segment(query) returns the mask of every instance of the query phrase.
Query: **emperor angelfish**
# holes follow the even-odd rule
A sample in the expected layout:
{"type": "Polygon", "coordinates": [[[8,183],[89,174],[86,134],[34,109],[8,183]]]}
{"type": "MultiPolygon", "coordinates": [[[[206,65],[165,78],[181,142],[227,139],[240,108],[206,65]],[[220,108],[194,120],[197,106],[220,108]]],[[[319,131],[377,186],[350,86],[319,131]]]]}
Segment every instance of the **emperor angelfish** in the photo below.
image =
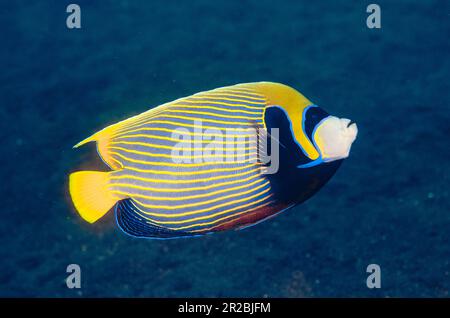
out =
{"type": "Polygon", "coordinates": [[[241,229],[265,220],[308,199],[329,180],[349,153],[351,146],[357,135],[357,125],[349,120],[332,116],[291,87],[281,84],[269,82],[258,82],[230,86],[199,93],[158,106],[143,113],[107,127],[77,144],[74,148],[95,140],[99,155],[110,168],[110,172],[82,171],[72,173],[69,179],[70,193],[75,207],[83,219],[91,223],[95,222],[115,206],[115,215],[118,226],[130,236],[150,238],[171,238],[195,236],[233,229],[241,229]],[[278,168],[272,173],[267,173],[267,163],[250,156],[238,156],[236,150],[258,157],[260,152],[275,153],[274,144],[277,148],[278,168]],[[266,131],[275,143],[254,142],[252,135],[261,134],[257,131],[266,131]],[[192,141],[200,151],[180,151],[180,143],[189,145],[192,141]],[[276,139],[271,131],[278,131],[276,139]],[[214,140],[214,147],[209,147],[214,140]]]}

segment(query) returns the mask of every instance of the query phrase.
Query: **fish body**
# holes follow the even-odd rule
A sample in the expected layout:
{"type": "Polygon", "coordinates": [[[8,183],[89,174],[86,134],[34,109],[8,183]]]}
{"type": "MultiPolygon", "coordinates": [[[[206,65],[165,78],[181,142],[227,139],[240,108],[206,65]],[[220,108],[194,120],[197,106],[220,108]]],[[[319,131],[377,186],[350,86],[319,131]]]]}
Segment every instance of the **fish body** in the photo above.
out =
{"type": "MultiPolygon", "coordinates": [[[[118,226],[127,234],[138,237],[157,238],[187,237],[246,227],[258,223],[306,200],[325,184],[339,166],[343,158],[338,149],[331,149],[325,139],[332,138],[326,135],[335,135],[336,123],[328,125],[332,117],[295,90],[285,85],[267,82],[234,85],[192,95],[162,105],[143,113],[107,127],[76,145],[78,147],[88,142],[96,142],[99,155],[110,168],[111,172],[80,171],[70,175],[70,192],[76,209],[87,222],[95,222],[114,206],[118,226]],[[277,148],[277,170],[267,174],[268,163],[260,161],[262,152],[266,156],[277,148]],[[262,145],[259,138],[265,131],[269,137],[272,128],[278,129],[276,142],[262,145]],[[321,153],[326,150],[331,153],[335,150],[336,159],[321,153]]],[[[351,143],[356,136],[355,125],[348,127],[351,143]]],[[[348,143],[343,136],[339,141],[343,142],[350,150],[348,143]]]]}

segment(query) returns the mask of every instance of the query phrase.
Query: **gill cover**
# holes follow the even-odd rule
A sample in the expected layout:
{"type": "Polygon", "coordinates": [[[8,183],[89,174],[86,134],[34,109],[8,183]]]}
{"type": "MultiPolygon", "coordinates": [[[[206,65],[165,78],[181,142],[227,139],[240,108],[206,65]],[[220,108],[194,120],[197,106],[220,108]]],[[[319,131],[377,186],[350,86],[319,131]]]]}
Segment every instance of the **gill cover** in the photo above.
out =
{"type": "Polygon", "coordinates": [[[266,96],[266,102],[267,106],[264,115],[264,121],[267,129],[274,128],[279,128],[282,135],[284,130],[289,130],[289,138],[299,147],[295,147],[309,160],[315,160],[319,158],[319,154],[314,145],[304,132],[304,117],[306,111],[313,103],[296,90],[288,86],[282,84],[267,82],[256,83],[256,87],[260,92],[266,96]]]}

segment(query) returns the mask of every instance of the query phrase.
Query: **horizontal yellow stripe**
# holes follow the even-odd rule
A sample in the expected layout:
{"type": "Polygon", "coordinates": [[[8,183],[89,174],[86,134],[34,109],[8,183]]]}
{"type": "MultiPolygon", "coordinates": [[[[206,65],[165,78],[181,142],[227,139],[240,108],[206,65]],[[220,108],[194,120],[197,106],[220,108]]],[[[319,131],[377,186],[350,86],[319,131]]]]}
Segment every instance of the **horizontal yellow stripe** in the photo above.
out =
{"type": "MultiPolygon", "coordinates": [[[[126,135],[117,137],[112,140],[116,140],[121,139],[142,138],[145,138],[163,140],[177,142],[183,142],[183,140],[175,138],[161,136],[148,134],[132,134],[130,135],[126,135]]],[[[244,141],[240,140],[243,136],[239,136],[241,137],[234,141],[220,140],[211,139],[211,140],[200,138],[200,140],[195,140],[195,142],[206,143],[210,143],[214,141],[214,143],[227,145],[225,144],[246,144],[249,142],[244,140],[244,141]]],[[[222,136],[226,138],[226,135],[222,136]]],[[[249,137],[254,135],[248,135],[249,137]]],[[[235,135],[238,136],[240,135],[235,135]]]]}
{"type": "MultiPolygon", "coordinates": [[[[117,130],[122,131],[123,129],[132,128],[141,125],[150,121],[150,119],[152,123],[154,118],[160,118],[167,117],[171,118],[188,119],[193,119],[190,117],[182,116],[180,115],[175,117],[171,117],[170,115],[164,116],[170,109],[167,105],[165,108],[148,114],[144,115],[145,113],[140,117],[135,118],[133,122],[129,122],[126,126],[124,121],[120,126],[125,126],[117,130]]],[[[261,107],[257,107],[242,105],[226,103],[218,102],[211,101],[206,103],[213,104],[231,106],[238,107],[236,106],[241,106],[245,108],[252,109],[256,109],[261,110],[261,107]]],[[[223,122],[210,119],[196,118],[205,122],[217,123],[221,123],[237,125],[237,124],[248,125],[248,123],[234,123],[229,121],[223,122]]],[[[187,99],[182,99],[177,103],[173,103],[172,106],[176,105],[180,102],[191,103],[195,104],[199,102],[194,101],[190,101],[187,99]]]]}
{"type": "MultiPolygon", "coordinates": [[[[254,103],[248,100],[254,100],[258,103],[266,103],[266,97],[258,93],[254,90],[240,87],[235,88],[222,88],[199,93],[185,97],[179,98],[173,101],[157,106],[142,113],[121,121],[108,127],[115,135],[125,130],[125,131],[131,129],[137,125],[146,122],[151,118],[162,113],[179,102],[185,101],[190,98],[200,98],[203,96],[229,98],[231,102],[234,97],[237,101],[241,98],[245,98],[241,101],[245,104],[254,103]]],[[[261,111],[263,107],[255,108],[261,111]]],[[[231,106],[235,106],[237,104],[231,104],[231,106]]]]}
{"type": "Polygon", "coordinates": [[[208,98],[212,98],[216,100],[223,100],[235,102],[244,103],[255,105],[265,106],[265,100],[263,99],[258,99],[258,101],[254,100],[256,99],[252,99],[246,100],[237,98],[233,98],[228,95],[213,94],[205,93],[199,96],[199,97],[208,98]]]}
{"type": "MultiPolygon", "coordinates": [[[[259,203],[269,198],[274,195],[270,192],[269,194],[262,198],[256,201],[248,203],[244,205],[237,207],[232,208],[219,212],[209,215],[202,216],[190,219],[185,220],[173,221],[157,221],[149,218],[142,214],[138,214],[147,220],[156,224],[180,224],[189,223],[197,221],[202,220],[213,218],[217,216],[225,214],[239,209],[248,207],[255,204],[259,203]]],[[[135,206],[133,201],[131,201],[135,208],[142,213],[147,214],[136,206],[135,206]]],[[[169,228],[175,230],[177,229],[175,228],[169,228]]]]}
{"type": "Polygon", "coordinates": [[[239,93],[230,93],[215,91],[211,91],[207,92],[204,92],[206,93],[191,95],[196,97],[199,96],[199,97],[204,96],[214,96],[230,98],[246,98],[245,102],[247,102],[247,100],[253,100],[257,102],[264,103],[265,103],[267,99],[263,96],[259,97],[252,96],[247,94],[243,92],[239,93]]]}
{"type": "MultiPolygon", "coordinates": [[[[196,207],[216,202],[224,200],[241,196],[247,194],[251,193],[264,187],[270,184],[268,180],[266,182],[252,189],[216,198],[200,202],[176,205],[172,204],[168,205],[163,205],[151,204],[145,203],[137,199],[138,198],[148,199],[153,200],[153,198],[145,195],[135,194],[131,197],[134,201],[147,208],[159,209],[166,210],[171,210],[169,211],[175,210],[193,207],[196,207]]],[[[259,195],[265,193],[271,189],[269,187],[266,191],[262,191],[259,195]]],[[[213,209],[215,208],[210,208],[213,209]]]]}
{"type": "Polygon", "coordinates": [[[177,108],[200,109],[208,109],[221,111],[231,113],[236,113],[236,112],[253,115],[260,115],[260,117],[262,113],[262,109],[258,111],[239,110],[222,107],[209,106],[197,105],[184,105],[180,103],[175,104],[174,103],[173,108],[177,108]]]}
{"type": "MultiPolygon", "coordinates": [[[[249,158],[247,159],[242,160],[238,160],[231,162],[220,162],[220,163],[212,161],[212,162],[188,163],[174,163],[170,162],[152,161],[146,161],[147,165],[160,166],[173,167],[186,168],[190,168],[202,166],[216,165],[220,164],[221,165],[234,165],[238,164],[251,163],[257,165],[261,165],[263,164],[259,162],[255,162],[255,158],[249,158]]],[[[114,160],[117,162],[123,167],[123,164],[113,158],[109,158],[114,160]]],[[[141,170],[144,172],[147,170],[141,170]]]]}
{"type": "MultiPolygon", "coordinates": [[[[155,116],[160,114],[174,106],[177,103],[186,101],[190,98],[198,98],[202,96],[217,96],[217,94],[211,93],[210,94],[204,93],[199,93],[199,95],[195,94],[187,97],[180,98],[174,101],[158,106],[138,115],[129,118],[117,124],[118,130],[129,128],[155,117],[155,116]]],[[[260,105],[264,107],[265,98],[261,97],[257,99],[247,96],[241,96],[241,98],[252,99],[260,102],[254,102],[236,99],[230,99],[230,101],[241,101],[244,103],[262,104],[260,105]]],[[[245,105],[241,105],[242,107],[251,109],[253,107],[245,105]]],[[[225,106],[239,106],[236,104],[231,104],[225,106]]],[[[258,110],[262,110],[263,107],[257,107],[258,110]]]]}
{"type": "MultiPolygon", "coordinates": [[[[176,149],[182,150],[176,145],[167,146],[143,142],[125,141],[117,141],[109,143],[112,145],[123,145],[140,146],[153,148],[160,149],[166,149],[171,150],[176,149]]],[[[227,152],[232,151],[236,152],[243,151],[252,150],[256,150],[257,148],[256,146],[236,147],[229,147],[231,146],[223,147],[222,143],[210,141],[210,145],[206,145],[205,148],[211,148],[214,146],[215,149],[219,148],[223,149],[223,152],[227,152]]],[[[135,150],[121,147],[113,146],[109,146],[108,149],[117,149],[122,150],[126,152],[133,153],[146,156],[149,152],[135,150]]],[[[191,149],[192,153],[196,150],[194,142],[191,149]]],[[[248,141],[246,145],[252,142],[248,141]]],[[[252,143],[256,145],[256,142],[252,143]]],[[[232,143],[228,145],[233,145],[232,143]]]]}
{"type": "MultiPolygon", "coordinates": [[[[244,128],[242,127],[222,127],[202,125],[189,124],[177,122],[175,122],[168,120],[152,120],[152,121],[148,123],[144,123],[133,127],[134,129],[141,126],[148,124],[162,124],[169,125],[177,127],[184,127],[200,129],[207,129],[222,130],[226,132],[233,130],[238,131],[247,132],[253,129],[250,127],[244,128]]],[[[130,132],[131,131],[126,130],[124,130],[120,132],[122,133],[130,132]]],[[[169,131],[174,131],[173,129],[169,131]]],[[[250,126],[250,124],[246,125],[250,126]]],[[[252,124],[255,125],[255,123],[252,124]]]]}
{"type": "MultiPolygon", "coordinates": [[[[162,179],[146,178],[142,178],[143,180],[144,181],[160,183],[177,184],[199,183],[207,181],[210,181],[223,179],[240,177],[241,176],[248,175],[255,172],[257,169],[249,171],[225,176],[218,176],[206,178],[198,178],[191,180],[168,180],[162,179]]],[[[139,169],[131,167],[126,167],[126,170],[141,172],[143,172],[144,171],[139,171],[139,169]]],[[[135,177],[136,179],[139,177],[135,177]]]]}
{"type": "Polygon", "coordinates": [[[213,92],[217,92],[232,93],[236,93],[252,95],[256,97],[263,98],[265,97],[254,90],[241,88],[226,88],[224,89],[219,89],[213,90],[213,92]]]}
{"type": "MultiPolygon", "coordinates": [[[[189,111],[185,110],[181,113],[186,114],[191,114],[204,115],[217,117],[224,118],[231,118],[238,119],[253,120],[257,118],[253,118],[246,116],[240,116],[228,115],[218,114],[213,112],[193,111],[189,111]]],[[[172,110],[168,109],[170,110],[166,110],[166,113],[180,113],[180,110],[172,110]]],[[[263,120],[261,115],[259,119],[263,120]]]]}
{"type": "Polygon", "coordinates": [[[217,105],[231,106],[236,107],[241,107],[249,109],[254,109],[261,110],[262,107],[258,106],[250,106],[242,104],[237,104],[222,102],[217,101],[213,100],[209,100],[201,98],[193,100],[190,99],[194,99],[192,97],[190,98],[179,102],[185,103],[196,104],[201,103],[217,105]]]}
{"type": "MultiPolygon", "coordinates": [[[[215,158],[219,159],[224,158],[239,158],[244,157],[250,158],[250,156],[253,158],[257,158],[257,152],[239,153],[239,148],[233,150],[237,153],[229,154],[221,154],[207,155],[203,154],[199,155],[183,155],[161,154],[156,154],[134,150],[132,150],[120,147],[108,147],[110,148],[114,148],[128,153],[132,153],[141,155],[149,157],[155,157],[173,159],[211,159],[215,158]]],[[[127,157],[117,152],[113,151],[109,151],[108,154],[112,155],[116,155],[123,159],[128,160],[126,161],[147,165],[147,161],[139,160],[127,157]]],[[[249,150],[256,150],[256,147],[249,147],[248,151],[249,150]]],[[[216,161],[216,163],[220,163],[224,161],[216,161]]]]}
{"type": "Polygon", "coordinates": [[[246,101],[241,99],[226,97],[219,97],[212,95],[203,94],[198,96],[192,96],[185,99],[179,101],[178,103],[189,101],[199,103],[216,103],[220,105],[229,106],[234,107],[232,108],[238,107],[261,110],[265,105],[264,101],[257,102],[250,100],[246,101]],[[233,103],[227,103],[229,102],[235,102],[233,103]]]}
{"type": "MultiPolygon", "coordinates": [[[[246,188],[250,187],[265,180],[260,178],[250,183],[244,184],[239,186],[228,188],[223,189],[201,194],[185,196],[174,197],[154,196],[147,196],[139,194],[128,192],[130,191],[122,191],[113,189],[120,184],[113,184],[108,185],[109,190],[114,193],[120,194],[122,198],[122,196],[126,198],[131,198],[137,196],[154,200],[161,200],[180,201],[193,199],[204,198],[210,197],[222,193],[224,193],[246,188]]],[[[128,185],[124,184],[125,187],[136,188],[147,191],[152,188],[135,186],[131,187],[128,185]]],[[[174,192],[173,190],[168,192],[174,192]]]]}
{"type": "Polygon", "coordinates": [[[247,164],[246,166],[240,167],[219,168],[213,169],[194,171],[169,171],[149,169],[144,171],[147,173],[166,175],[183,176],[198,175],[205,174],[209,174],[221,172],[237,171],[244,170],[250,168],[259,169],[259,166],[258,166],[254,164],[247,164]]]}
{"type": "MultiPolygon", "coordinates": [[[[142,173],[149,173],[149,170],[151,169],[142,169],[131,167],[126,167],[126,170],[142,173]]],[[[247,171],[249,175],[252,172],[259,173],[256,175],[259,175],[261,168],[255,165],[255,168],[252,170],[247,171]]],[[[149,182],[155,181],[156,179],[140,177],[135,177],[144,179],[149,182]]],[[[233,178],[235,176],[233,175],[229,175],[226,177],[222,176],[223,179],[229,178],[233,178]]],[[[178,183],[191,183],[196,181],[188,182],[187,181],[189,180],[182,180],[187,182],[181,182],[179,181],[178,183]]],[[[165,183],[176,184],[177,184],[177,182],[169,182],[169,180],[165,183]]],[[[198,181],[200,182],[204,180],[205,179],[199,179],[198,181]]],[[[162,181],[158,179],[157,181],[160,182],[162,181]]],[[[218,176],[217,179],[220,179],[218,176]]],[[[143,181],[145,181],[144,180],[140,180],[143,181]]]]}
{"type": "MultiPolygon", "coordinates": [[[[225,136],[231,138],[241,138],[254,137],[256,134],[238,134],[234,135],[229,133],[228,129],[225,129],[225,134],[219,133],[221,134],[213,133],[207,133],[199,132],[201,133],[186,131],[176,131],[178,134],[183,135],[197,136],[202,137],[206,136],[217,137],[225,136]]],[[[138,128],[119,134],[113,134],[112,137],[114,138],[119,137],[126,136],[130,133],[142,131],[159,131],[173,133],[175,132],[175,129],[162,128],[156,127],[146,127],[142,128],[138,128]]],[[[248,128],[243,131],[256,131],[252,128],[248,128]]],[[[230,131],[234,131],[231,128],[230,131]]]]}
{"type": "MultiPolygon", "coordinates": [[[[265,203],[244,211],[235,213],[209,222],[197,223],[181,227],[175,228],[171,228],[173,229],[180,230],[184,230],[189,229],[194,227],[210,225],[215,224],[214,226],[191,231],[192,232],[202,232],[210,230],[218,226],[216,224],[228,219],[233,218],[246,213],[257,210],[258,209],[266,206],[269,205],[275,201],[270,201],[265,203]]],[[[227,222],[223,224],[226,224],[230,222],[227,222]]],[[[236,221],[234,220],[236,219],[232,220],[230,221],[236,221]]]]}
{"type": "Polygon", "coordinates": [[[163,105],[158,106],[146,111],[143,113],[133,116],[114,125],[116,127],[115,131],[118,132],[129,129],[142,124],[146,123],[152,118],[160,114],[166,110],[175,102],[182,99],[179,99],[175,101],[163,104],[163,105]]]}
{"type": "MultiPolygon", "coordinates": [[[[263,178],[259,175],[260,174],[241,179],[223,182],[216,183],[208,185],[195,187],[185,188],[172,188],[168,189],[164,188],[142,187],[146,190],[158,192],[188,192],[195,191],[208,190],[228,185],[232,185],[240,183],[245,182],[258,178],[258,179],[263,178]]],[[[143,178],[130,175],[124,175],[120,176],[111,176],[109,180],[113,180],[132,179],[142,181],[147,181],[146,178],[143,178]]],[[[112,182],[111,185],[123,186],[127,186],[127,187],[140,189],[141,187],[137,185],[116,183],[112,182]]]]}
{"type": "MultiPolygon", "coordinates": [[[[252,199],[261,195],[265,194],[271,190],[270,187],[261,192],[248,197],[227,202],[210,207],[189,212],[175,213],[169,213],[171,214],[163,213],[157,213],[142,211],[140,208],[140,211],[146,215],[163,218],[167,218],[168,219],[181,217],[195,215],[211,211],[216,209],[243,202],[248,201],[252,199]]],[[[162,224],[177,224],[181,223],[192,222],[193,219],[188,220],[167,222],[163,221],[153,221],[162,224]]],[[[137,202],[135,198],[133,200],[137,202]]],[[[139,201],[138,203],[142,205],[139,201]]],[[[171,206],[166,206],[169,207],[171,206]]],[[[162,207],[157,207],[160,208],[162,207]]]]}
{"type": "Polygon", "coordinates": [[[245,91],[257,94],[257,91],[253,88],[248,88],[248,84],[237,84],[228,88],[224,87],[223,88],[219,88],[220,91],[220,89],[227,90],[234,90],[245,91]]]}
{"type": "MultiPolygon", "coordinates": [[[[109,149],[117,149],[125,151],[128,151],[128,149],[120,147],[110,146],[113,145],[118,145],[122,144],[127,145],[139,145],[156,148],[157,149],[164,149],[171,150],[175,147],[173,145],[169,146],[156,144],[150,143],[137,142],[117,141],[113,141],[109,143],[108,148],[109,149]]],[[[142,152],[142,154],[147,154],[147,152],[142,152]]]]}
{"type": "MultiPolygon", "coordinates": [[[[167,114],[167,110],[164,114],[156,115],[158,116],[153,117],[151,122],[155,122],[157,121],[153,121],[153,118],[169,118],[176,119],[189,120],[203,122],[222,124],[237,126],[254,126],[254,122],[240,122],[228,121],[211,119],[198,117],[193,117],[178,115],[171,115],[167,114]]],[[[216,129],[226,129],[226,127],[216,127],[216,129]]]]}

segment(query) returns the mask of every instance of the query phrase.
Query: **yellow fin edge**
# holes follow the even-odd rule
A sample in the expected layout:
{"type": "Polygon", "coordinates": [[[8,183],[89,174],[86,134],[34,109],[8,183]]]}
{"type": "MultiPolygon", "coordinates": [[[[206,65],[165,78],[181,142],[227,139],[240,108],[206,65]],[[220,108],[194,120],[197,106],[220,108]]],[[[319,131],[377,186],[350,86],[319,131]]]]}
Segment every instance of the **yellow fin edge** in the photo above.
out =
{"type": "Polygon", "coordinates": [[[114,124],[96,133],[74,145],[73,148],[77,148],[95,140],[96,144],[98,153],[102,159],[111,169],[117,170],[123,168],[120,162],[114,159],[111,155],[108,150],[108,146],[112,136],[114,129],[113,130],[114,124]]]}

